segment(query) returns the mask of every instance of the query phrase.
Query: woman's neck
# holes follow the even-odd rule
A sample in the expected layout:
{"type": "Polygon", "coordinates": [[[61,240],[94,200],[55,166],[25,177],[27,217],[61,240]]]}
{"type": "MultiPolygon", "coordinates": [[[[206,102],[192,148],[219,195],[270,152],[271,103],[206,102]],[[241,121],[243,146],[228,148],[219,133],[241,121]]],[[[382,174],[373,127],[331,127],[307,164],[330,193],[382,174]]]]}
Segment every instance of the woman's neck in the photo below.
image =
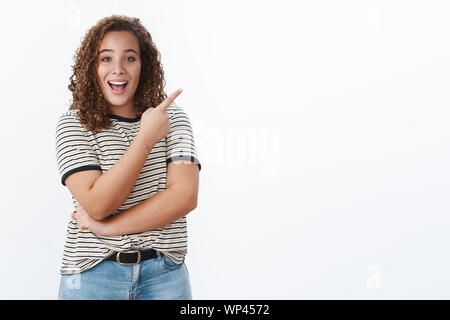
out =
{"type": "Polygon", "coordinates": [[[136,118],[137,116],[134,106],[129,107],[123,106],[110,106],[111,114],[112,114],[126,118],[136,118]]]}

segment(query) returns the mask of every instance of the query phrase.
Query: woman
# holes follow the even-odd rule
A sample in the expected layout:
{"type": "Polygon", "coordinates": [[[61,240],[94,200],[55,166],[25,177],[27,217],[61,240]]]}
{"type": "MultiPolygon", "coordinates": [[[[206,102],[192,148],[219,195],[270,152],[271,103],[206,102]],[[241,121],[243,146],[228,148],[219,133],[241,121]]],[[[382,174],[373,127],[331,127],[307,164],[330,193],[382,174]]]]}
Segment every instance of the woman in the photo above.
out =
{"type": "Polygon", "coordinates": [[[200,164],[196,152],[190,121],[184,110],[172,102],[182,92],[179,89],[167,97],[163,90],[165,83],[159,53],[150,35],[137,18],[114,15],[101,20],[87,32],[74,57],[75,61],[69,87],[74,97],[69,110],[60,117],[56,130],[56,147],[57,161],[63,184],[70,190],[75,208],[68,226],[61,268],[59,299],[191,299],[189,276],[184,261],[187,249],[186,215],[197,206],[200,164]]]}

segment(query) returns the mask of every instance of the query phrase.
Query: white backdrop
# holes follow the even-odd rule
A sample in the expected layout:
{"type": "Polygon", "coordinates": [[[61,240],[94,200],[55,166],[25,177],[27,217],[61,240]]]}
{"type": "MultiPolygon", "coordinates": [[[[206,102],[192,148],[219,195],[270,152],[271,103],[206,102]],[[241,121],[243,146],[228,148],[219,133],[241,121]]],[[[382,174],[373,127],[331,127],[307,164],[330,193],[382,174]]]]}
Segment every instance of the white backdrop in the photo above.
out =
{"type": "Polygon", "coordinates": [[[0,6],[2,139],[1,176],[0,299],[56,299],[59,283],[59,271],[67,224],[72,207],[69,191],[61,185],[54,152],[54,138],[57,118],[68,108],[71,96],[68,87],[73,55],[86,31],[101,18],[117,13],[141,18],[161,53],[167,82],[166,93],[182,87],[184,91],[176,101],[189,114],[202,167],[198,208],[188,215],[189,251],[186,261],[190,273],[194,299],[413,299],[450,298],[449,217],[450,154],[449,149],[450,22],[448,1],[147,1],[2,1],[0,6]]]}

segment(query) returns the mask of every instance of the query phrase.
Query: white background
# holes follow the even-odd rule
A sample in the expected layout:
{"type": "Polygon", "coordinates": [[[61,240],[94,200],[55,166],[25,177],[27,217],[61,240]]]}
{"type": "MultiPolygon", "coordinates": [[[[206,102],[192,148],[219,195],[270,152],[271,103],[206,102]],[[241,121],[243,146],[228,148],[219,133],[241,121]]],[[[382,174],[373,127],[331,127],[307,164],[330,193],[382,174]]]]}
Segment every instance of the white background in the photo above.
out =
{"type": "Polygon", "coordinates": [[[199,205],[188,217],[189,251],[186,261],[191,278],[194,299],[413,299],[450,298],[449,140],[450,30],[449,1],[310,1],[2,1],[0,9],[1,69],[1,168],[0,299],[56,299],[59,285],[59,271],[67,224],[72,208],[70,192],[61,185],[54,152],[54,138],[57,118],[68,109],[71,94],[67,88],[74,53],[86,31],[102,17],[117,13],[141,18],[161,53],[169,93],[180,87],[185,89],[176,102],[189,114],[201,163],[199,205]]]}

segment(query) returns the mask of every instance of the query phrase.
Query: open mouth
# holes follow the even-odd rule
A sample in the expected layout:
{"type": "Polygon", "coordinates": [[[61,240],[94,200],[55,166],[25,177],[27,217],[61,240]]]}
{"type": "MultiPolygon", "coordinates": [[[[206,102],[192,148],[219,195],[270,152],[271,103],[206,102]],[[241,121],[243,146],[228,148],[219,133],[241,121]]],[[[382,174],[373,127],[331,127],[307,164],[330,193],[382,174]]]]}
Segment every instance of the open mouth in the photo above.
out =
{"type": "Polygon", "coordinates": [[[113,93],[119,95],[124,93],[126,89],[128,82],[122,82],[108,81],[108,83],[111,88],[113,93]]]}

